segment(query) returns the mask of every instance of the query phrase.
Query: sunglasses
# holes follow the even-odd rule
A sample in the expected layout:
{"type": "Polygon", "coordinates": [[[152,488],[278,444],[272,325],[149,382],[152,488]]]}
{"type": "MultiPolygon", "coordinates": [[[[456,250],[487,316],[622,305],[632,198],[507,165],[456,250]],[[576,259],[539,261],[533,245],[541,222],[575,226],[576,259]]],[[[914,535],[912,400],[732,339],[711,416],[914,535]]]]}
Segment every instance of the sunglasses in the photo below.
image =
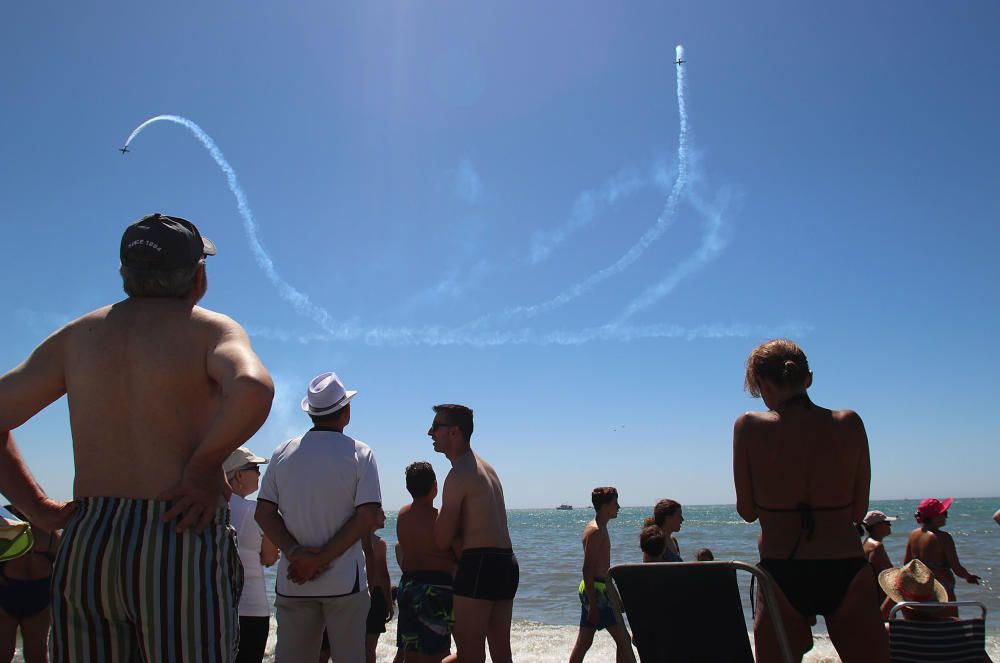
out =
{"type": "Polygon", "coordinates": [[[440,428],[445,427],[451,427],[458,426],[455,424],[433,422],[430,428],[433,432],[440,428]]]}
{"type": "Polygon", "coordinates": [[[259,475],[260,471],[260,466],[255,464],[251,464],[238,469],[245,472],[250,471],[257,472],[259,475]]]}

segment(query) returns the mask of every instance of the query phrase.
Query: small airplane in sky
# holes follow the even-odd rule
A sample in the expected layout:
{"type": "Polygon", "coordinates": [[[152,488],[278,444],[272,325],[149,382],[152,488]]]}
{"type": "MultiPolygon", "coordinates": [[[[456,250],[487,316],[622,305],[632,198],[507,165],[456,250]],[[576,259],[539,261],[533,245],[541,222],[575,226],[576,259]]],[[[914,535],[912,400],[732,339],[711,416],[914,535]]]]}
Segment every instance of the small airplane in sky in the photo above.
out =
{"type": "Polygon", "coordinates": [[[679,58],[675,61],[675,64],[680,65],[687,62],[687,61],[679,58]]]}
{"type": "Polygon", "coordinates": [[[129,152],[127,145],[117,149],[123,154],[123,155],[129,152]]]}

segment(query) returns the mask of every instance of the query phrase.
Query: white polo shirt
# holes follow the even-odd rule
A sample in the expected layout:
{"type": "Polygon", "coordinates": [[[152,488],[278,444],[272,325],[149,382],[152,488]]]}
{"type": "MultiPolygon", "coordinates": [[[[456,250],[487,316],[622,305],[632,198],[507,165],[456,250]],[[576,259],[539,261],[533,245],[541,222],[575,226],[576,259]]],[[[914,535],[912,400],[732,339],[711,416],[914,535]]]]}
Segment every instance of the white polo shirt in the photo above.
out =
{"type": "MultiPolygon", "coordinates": [[[[370,447],[339,432],[313,429],[303,436],[283,443],[274,452],[261,483],[257,500],[275,503],[287,528],[300,545],[319,547],[326,543],[354,513],[356,507],[369,503],[381,504],[380,488],[376,461],[370,447]]],[[[287,579],[288,560],[281,555],[277,572],[276,594],[289,597],[327,597],[340,596],[367,589],[366,567],[360,539],[316,578],[301,585],[287,579]]]]}

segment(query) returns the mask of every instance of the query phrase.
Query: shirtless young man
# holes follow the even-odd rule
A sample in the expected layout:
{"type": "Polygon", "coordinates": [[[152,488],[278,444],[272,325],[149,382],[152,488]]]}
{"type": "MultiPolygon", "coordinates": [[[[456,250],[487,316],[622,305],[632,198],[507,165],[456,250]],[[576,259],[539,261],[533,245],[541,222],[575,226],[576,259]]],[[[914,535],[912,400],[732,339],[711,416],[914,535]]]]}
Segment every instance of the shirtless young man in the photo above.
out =
{"type": "Polygon", "coordinates": [[[189,221],[155,214],[127,227],[121,241],[121,272],[128,298],[78,318],[50,336],[22,363],[0,379],[0,489],[31,520],[50,532],[65,527],[52,578],[52,660],[95,663],[145,660],[227,662],[234,656],[237,636],[237,597],[242,581],[241,567],[227,515],[223,461],[264,423],[270,408],[274,386],[240,326],[228,317],[196,306],[208,287],[203,258],[216,250],[189,221]],[[50,500],[32,478],[9,432],[67,393],[75,461],[74,503],[50,500]],[[187,619],[191,605],[202,605],[195,620],[187,619]]]}
{"type": "MultiPolygon", "coordinates": [[[[813,380],[805,354],[796,343],[779,338],[756,347],[746,364],[746,391],[763,399],[768,412],[747,412],[738,418],[734,427],[734,476],[738,513],[748,522],[760,521],[760,566],[776,580],[778,601],[793,655],[799,658],[812,647],[811,625],[823,614],[832,642],[844,663],[888,661],[888,643],[876,600],[874,573],[863,554],[855,523],[861,521],[868,509],[870,470],[868,441],[861,418],[852,410],[830,410],[814,404],[806,393],[813,380]]],[[[758,607],[754,630],[758,662],[777,661],[781,657],[769,612],[761,600],[758,607]]]]}
{"type": "Polygon", "coordinates": [[[462,550],[454,585],[455,626],[453,631],[458,653],[445,660],[466,663],[483,663],[485,659],[485,642],[489,642],[490,655],[493,663],[511,663],[510,636],[513,602],[519,579],[519,566],[511,546],[502,486],[494,469],[471,450],[470,442],[473,431],[473,411],[465,406],[447,404],[434,406],[435,417],[428,433],[434,443],[434,449],[447,457],[453,466],[445,481],[441,509],[434,528],[434,539],[439,550],[445,551],[457,545],[462,550]]]}
{"type": "Polygon", "coordinates": [[[453,595],[453,578],[457,560],[452,550],[440,551],[435,544],[433,533],[438,514],[433,502],[439,491],[433,467],[428,462],[414,462],[406,468],[406,486],[413,499],[412,503],[401,507],[397,519],[398,559],[403,572],[398,591],[399,613],[397,629],[397,642],[404,652],[404,662],[409,663],[439,663],[450,653],[451,635],[454,622],[453,595]]]}
{"type": "Polygon", "coordinates": [[[950,534],[939,529],[946,525],[948,510],[954,500],[950,498],[940,501],[934,498],[927,498],[920,503],[915,514],[916,520],[922,525],[911,532],[907,542],[904,559],[904,565],[914,559],[918,559],[931,569],[935,577],[946,589],[949,601],[955,601],[956,576],[963,578],[970,584],[979,584],[980,577],[967,571],[960,563],[954,541],[950,534]]]}
{"type": "Polygon", "coordinates": [[[607,592],[606,579],[611,563],[611,545],[606,523],[611,519],[616,518],[620,509],[617,490],[612,487],[599,487],[592,490],[592,503],[596,512],[595,518],[586,525],[582,536],[584,559],[582,570],[583,578],[579,588],[581,604],[581,617],[578,637],[570,656],[569,663],[581,663],[592,644],[597,630],[606,629],[615,641],[617,650],[616,660],[620,663],[629,660],[629,643],[616,619],[607,592]]]}

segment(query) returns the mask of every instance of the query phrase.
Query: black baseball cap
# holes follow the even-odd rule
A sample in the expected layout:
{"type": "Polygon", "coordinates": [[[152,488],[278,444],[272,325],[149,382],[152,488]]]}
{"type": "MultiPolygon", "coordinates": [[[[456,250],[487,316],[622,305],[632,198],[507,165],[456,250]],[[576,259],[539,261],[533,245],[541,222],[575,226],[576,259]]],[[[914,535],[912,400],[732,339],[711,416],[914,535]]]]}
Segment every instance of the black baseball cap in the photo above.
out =
{"type": "Polygon", "coordinates": [[[202,257],[216,254],[216,247],[212,241],[202,236],[194,224],[183,218],[154,213],[143,218],[126,228],[122,237],[120,249],[120,258],[122,265],[132,268],[149,269],[173,269],[194,266],[202,257]]]}

